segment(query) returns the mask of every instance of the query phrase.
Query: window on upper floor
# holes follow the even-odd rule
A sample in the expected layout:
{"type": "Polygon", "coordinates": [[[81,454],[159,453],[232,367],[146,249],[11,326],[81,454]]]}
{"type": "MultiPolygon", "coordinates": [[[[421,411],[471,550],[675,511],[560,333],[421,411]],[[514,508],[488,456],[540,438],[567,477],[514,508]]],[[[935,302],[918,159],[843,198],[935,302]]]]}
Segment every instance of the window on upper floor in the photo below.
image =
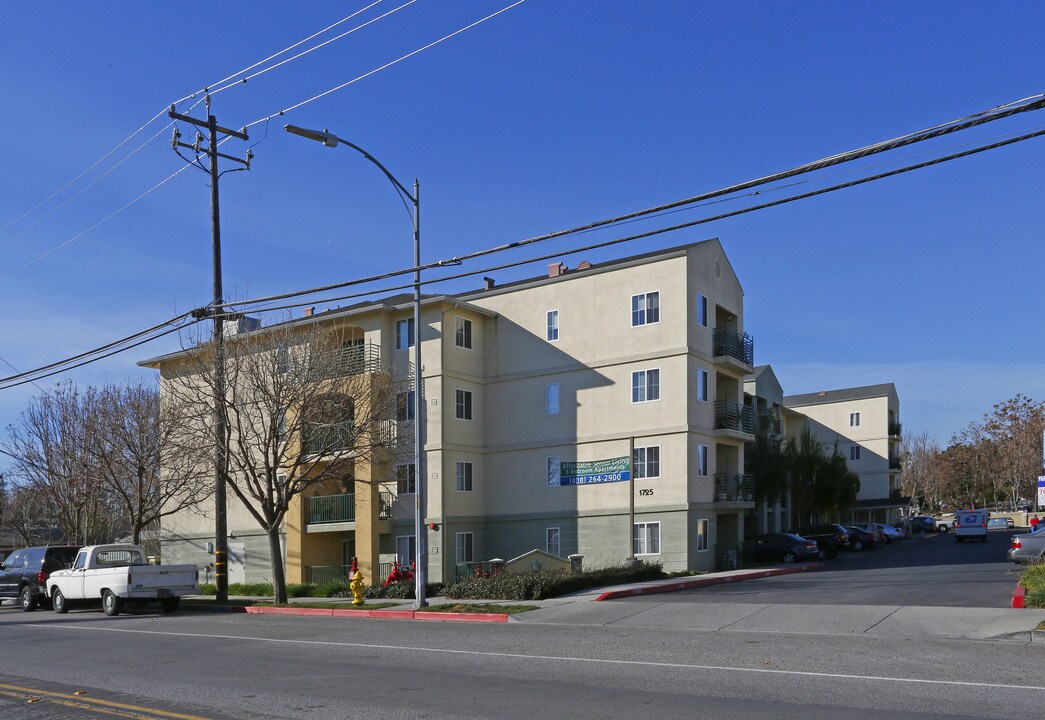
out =
{"type": "Polygon", "coordinates": [[[707,371],[698,368],[697,373],[697,381],[698,401],[708,402],[708,375],[707,371]]]}
{"type": "Polygon", "coordinates": [[[396,465],[397,490],[397,494],[401,495],[408,494],[414,494],[416,491],[416,469],[414,463],[396,465]]]}
{"type": "Polygon", "coordinates": [[[547,332],[546,337],[548,341],[557,341],[559,338],[559,310],[551,310],[547,312],[547,332]]]}
{"type": "Polygon", "coordinates": [[[854,412],[850,413],[849,420],[851,427],[856,427],[860,425],[860,412],[854,412]]]}
{"type": "Polygon", "coordinates": [[[473,488],[473,463],[464,461],[456,461],[456,488],[457,492],[472,492],[473,488]]]}
{"type": "Polygon", "coordinates": [[[696,301],[697,324],[706,328],[708,325],[708,301],[707,297],[700,293],[697,292],[696,301]]]}
{"type": "Polygon", "coordinates": [[[455,417],[458,419],[467,420],[472,420],[473,416],[472,409],[472,395],[471,391],[456,389],[455,417]]]}
{"type": "Polygon", "coordinates": [[[649,370],[634,371],[632,374],[632,402],[635,403],[659,400],[659,369],[647,369],[649,370]]]}
{"type": "Polygon", "coordinates": [[[633,464],[636,479],[647,478],[656,478],[660,476],[659,466],[660,462],[660,446],[647,446],[645,447],[636,447],[634,451],[633,464]]]}
{"type": "Polygon", "coordinates": [[[560,456],[555,455],[553,456],[547,456],[547,486],[554,487],[560,486],[561,474],[561,467],[560,456]]]}
{"type": "Polygon", "coordinates": [[[551,383],[546,385],[546,414],[551,415],[558,414],[560,410],[560,406],[559,397],[560,387],[559,383],[551,383]]]}
{"type": "Polygon", "coordinates": [[[854,445],[850,447],[850,460],[856,461],[860,459],[860,453],[861,447],[858,445],[854,445]]]}
{"type": "Polygon", "coordinates": [[[650,292],[632,296],[632,326],[635,326],[659,323],[659,292],[650,292]]]}
{"type": "Polygon", "coordinates": [[[697,445],[697,472],[698,476],[706,477],[708,474],[708,445],[697,445]]]}
{"type": "Polygon", "coordinates": [[[466,318],[456,317],[456,324],[455,343],[457,347],[468,349],[472,349],[472,321],[466,318]]]}
{"type": "Polygon", "coordinates": [[[415,396],[414,391],[397,393],[396,398],[396,420],[400,422],[409,421],[415,419],[415,396]]]}
{"type": "Polygon", "coordinates": [[[396,341],[395,346],[397,350],[406,349],[414,345],[415,334],[414,321],[412,317],[408,319],[400,320],[396,321],[396,341]]]}

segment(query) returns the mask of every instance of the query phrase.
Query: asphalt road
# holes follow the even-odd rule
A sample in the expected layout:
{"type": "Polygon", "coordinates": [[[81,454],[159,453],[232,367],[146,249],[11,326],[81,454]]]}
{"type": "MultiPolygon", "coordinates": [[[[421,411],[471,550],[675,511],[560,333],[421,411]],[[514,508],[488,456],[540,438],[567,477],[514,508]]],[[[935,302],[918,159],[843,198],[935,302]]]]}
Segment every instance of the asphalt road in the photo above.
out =
{"type": "Polygon", "coordinates": [[[519,623],[491,625],[298,617],[141,612],[109,618],[97,611],[74,611],[62,617],[43,610],[29,615],[6,605],[0,612],[0,716],[6,720],[110,717],[159,718],[455,718],[676,718],[837,720],[849,716],[870,720],[905,718],[1035,718],[1045,704],[1045,643],[737,632],[724,633],[646,628],[559,626],[519,623]]]}
{"type": "MultiPolygon", "coordinates": [[[[1009,607],[1019,568],[1005,558],[1014,530],[991,530],[986,542],[973,541],[957,542],[953,533],[929,534],[864,551],[842,553],[819,571],[786,575],[759,581],[723,585],[657,596],[657,602],[756,603],[827,605],[907,605],[953,607],[1009,607]]],[[[626,600],[643,603],[643,597],[626,600]]]]}

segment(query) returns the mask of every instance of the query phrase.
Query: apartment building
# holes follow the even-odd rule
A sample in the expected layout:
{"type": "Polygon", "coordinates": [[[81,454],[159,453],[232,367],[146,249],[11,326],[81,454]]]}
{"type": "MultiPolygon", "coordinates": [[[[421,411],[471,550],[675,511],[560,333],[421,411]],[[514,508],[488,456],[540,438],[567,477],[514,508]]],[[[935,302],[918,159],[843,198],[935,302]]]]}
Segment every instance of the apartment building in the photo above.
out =
{"type": "Polygon", "coordinates": [[[848,520],[864,522],[870,521],[891,523],[899,519],[902,509],[909,505],[909,498],[901,498],[899,478],[901,467],[900,455],[901,425],[899,419],[899,400],[895,386],[891,383],[825,391],[783,397],[787,410],[800,415],[828,454],[836,448],[847,461],[849,469],[860,475],[860,489],[856,504],[849,512],[848,520]]]}
{"type": "MultiPolygon", "coordinates": [[[[660,561],[666,570],[709,569],[744,538],[744,514],[753,508],[753,479],[745,472],[744,450],[754,433],[754,409],[744,401],[745,378],[753,371],[753,342],[743,326],[743,290],[717,239],[597,264],[553,264],[541,276],[500,286],[488,278],[483,288],[455,295],[429,295],[423,299],[420,332],[415,332],[409,298],[399,296],[318,313],[290,321],[329,334],[345,353],[363,347],[374,362],[346,364],[346,372],[386,373],[398,384],[409,381],[411,344],[422,343],[422,393],[403,392],[391,421],[398,451],[412,441],[412,423],[423,413],[425,428],[426,538],[429,578],[445,581],[493,558],[512,559],[535,549],[560,557],[580,554],[586,567],[622,562],[629,556],[660,561]],[[628,452],[633,452],[633,484],[628,477],[628,452]]],[[[286,520],[282,546],[289,582],[320,581],[343,574],[352,557],[358,557],[365,576],[380,581],[393,559],[409,565],[416,547],[413,502],[418,480],[408,451],[376,455],[338,481],[314,486],[296,500],[286,520]]],[[[269,575],[268,541],[246,510],[229,495],[229,581],[258,581],[269,575]]],[[[212,560],[213,518],[184,512],[163,524],[164,562],[196,562],[207,576],[212,560]]],[[[161,370],[161,393],[183,352],[140,363],[161,370]]]]}

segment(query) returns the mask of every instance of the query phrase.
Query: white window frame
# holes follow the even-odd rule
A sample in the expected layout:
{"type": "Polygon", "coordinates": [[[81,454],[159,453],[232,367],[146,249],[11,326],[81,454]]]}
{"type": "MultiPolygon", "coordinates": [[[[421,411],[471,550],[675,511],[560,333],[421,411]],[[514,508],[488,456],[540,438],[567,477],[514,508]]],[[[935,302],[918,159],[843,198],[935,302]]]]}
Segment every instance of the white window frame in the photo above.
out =
{"type": "Polygon", "coordinates": [[[409,567],[410,563],[416,561],[416,535],[400,535],[396,537],[396,558],[400,565],[409,567]],[[401,551],[401,543],[406,545],[407,550],[409,554],[405,556],[401,551]]]}
{"type": "Polygon", "coordinates": [[[705,402],[709,402],[708,389],[709,391],[708,373],[705,369],[698,368],[697,373],[697,379],[698,401],[705,402]]]}
{"type": "Polygon", "coordinates": [[[546,530],[546,552],[553,555],[561,557],[561,533],[559,527],[548,527],[546,530]]]}
{"type": "Polygon", "coordinates": [[[696,552],[706,552],[709,548],[708,534],[709,528],[709,519],[698,519],[696,523],[696,537],[697,541],[696,552]]]}
{"type": "Polygon", "coordinates": [[[472,339],[472,320],[459,316],[455,316],[456,321],[455,326],[455,345],[460,348],[470,350],[473,348],[472,339]]]}
{"type": "Polygon", "coordinates": [[[638,294],[631,296],[631,323],[632,327],[648,325],[659,324],[660,320],[660,296],[659,289],[638,294]],[[656,319],[649,319],[652,315],[656,319]]]}
{"type": "Polygon", "coordinates": [[[652,479],[660,477],[660,454],[661,446],[657,445],[634,447],[633,467],[636,479],[652,479]],[[653,472],[650,471],[652,465],[653,472]]]}
{"type": "Polygon", "coordinates": [[[456,492],[472,492],[473,488],[474,470],[473,463],[469,461],[456,461],[455,466],[456,492]]]}
{"type": "Polygon", "coordinates": [[[850,427],[856,427],[860,426],[860,412],[850,412],[850,427]]]}
{"type": "Polygon", "coordinates": [[[697,474],[701,477],[707,477],[708,473],[708,446],[703,444],[698,444],[697,449],[697,474]]]}
{"type": "Polygon", "coordinates": [[[648,402],[660,401],[660,368],[648,368],[650,369],[632,371],[632,386],[631,391],[633,404],[648,402]],[[641,397],[637,398],[638,392],[641,388],[641,397]]]}
{"type": "Polygon", "coordinates": [[[416,467],[414,463],[396,464],[397,496],[416,494],[416,467]],[[400,490],[403,486],[407,490],[400,490]]]}
{"type": "Polygon", "coordinates": [[[696,311],[697,317],[697,325],[704,327],[708,327],[708,298],[701,293],[697,293],[696,299],[697,305],[696,311]]]}
{"type": "Polygon", "coordinates": [[[474,418],[472,392],[468,390],[457,388],[455,391],[455,419],[470,421],[474,418]]]}
{"type": "Polygon", "coordinates": [[[546,318],[546,339],[550,342],[556,342],[559,338],[559,310],[557,309],[547,311],[546,318]]]}
{"type": "Polygon", "coordinates": [[[560,411],[560,383],[550,383],[546,385],[546,415],[557,415],[560,411]]]}
{"type": "Polygon", "coordinates": [[[547,480],[548,487],[559,487],[561,484],[561,456],[558,455],[546,456],[547,480]]]}
{"type": "Polygon", "coordinates": [[[661,532],[661,524],[658,520],[653,522],[636,522],[633,526],[633,547],[634,555],[660,555],[662,543],[661,532]]]}
{"type": "Polygon", "coordinates": [[[396,350],[403,350],[414,346],[415,336],[414,319],[412,318],[405,319],[396,321],[396,340],[395,344],[396,350]]]}
{"type": "Polygon", "coordinates": [[[475,553],[474,552],[474,532],[458,532],[455,536],[455,543],[456,563],[467,563],[474,562],[475,553]]]}
{"type": "Polygon", "coordinates": [[[860,461],[860,453],[861,445],[855,444],[850,447],[850,461],[860,461]]]}

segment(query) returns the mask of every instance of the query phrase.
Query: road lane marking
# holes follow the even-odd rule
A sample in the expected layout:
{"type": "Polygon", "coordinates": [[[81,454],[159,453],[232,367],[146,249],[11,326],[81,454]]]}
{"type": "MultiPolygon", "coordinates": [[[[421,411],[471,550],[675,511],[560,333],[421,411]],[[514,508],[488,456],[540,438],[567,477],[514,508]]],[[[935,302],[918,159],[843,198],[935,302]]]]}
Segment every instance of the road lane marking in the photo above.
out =
{"type": "Polygon", "coordinates": [[[8,684],[0,683],[0,694],[30,701],[38,699],[69,707],[142,720],[172,719],[177,720],[209,720],[203,717],[170,712],[152,708],[71,694],[43,690],[8,684]]]}
{"type": "Polygon", "coordinates": [[[452,655],[613,665],[713,671],[735,673],[749,673],[899,683],[995,689],[1032,690],[1045,692],[1045,686],[911,678],[772,669],[690,664],[649,661],[538,655],[438,648],[329,641],[271,638],[244,636],[140,630],[122,628],[68,625],[29,624],[25,627],[140,634],[208,639],[249,641],[267,643],[421,652],[426,652],[452,655]]]}

